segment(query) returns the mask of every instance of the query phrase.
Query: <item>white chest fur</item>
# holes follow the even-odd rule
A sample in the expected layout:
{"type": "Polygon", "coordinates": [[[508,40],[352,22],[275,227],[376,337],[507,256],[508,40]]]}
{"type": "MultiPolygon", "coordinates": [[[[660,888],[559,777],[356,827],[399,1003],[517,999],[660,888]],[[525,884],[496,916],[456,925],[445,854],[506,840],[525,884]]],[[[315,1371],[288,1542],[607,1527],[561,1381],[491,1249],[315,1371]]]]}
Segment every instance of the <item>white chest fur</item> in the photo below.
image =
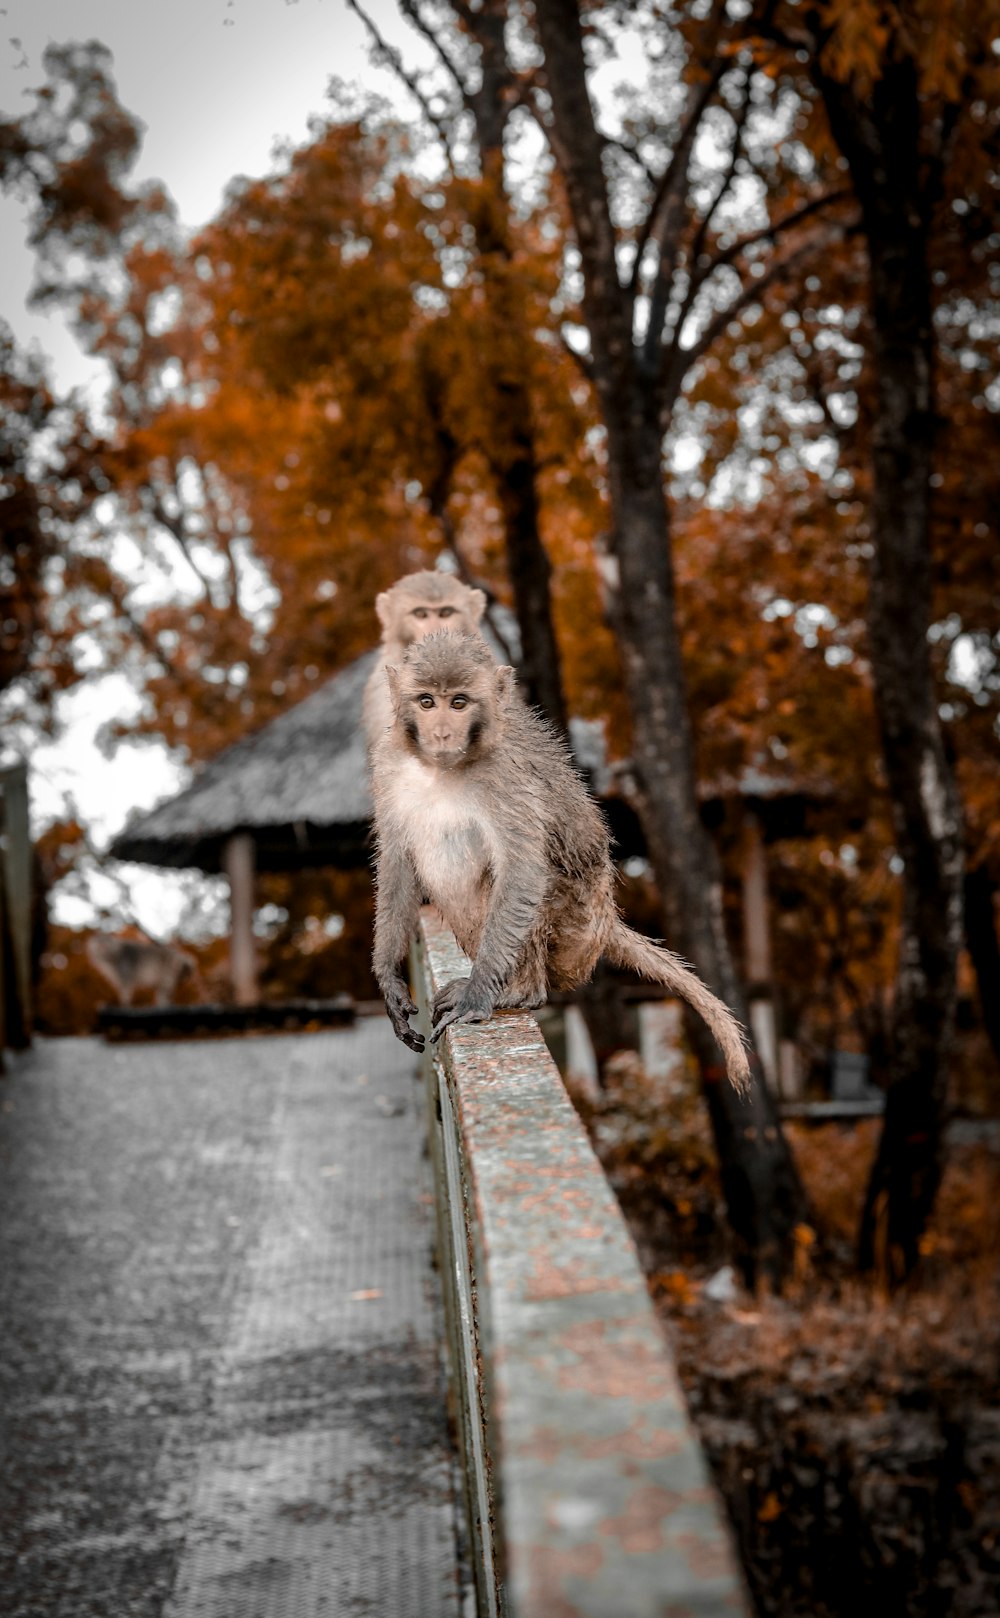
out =
{"type": "Polygon", "coordinates": [[[394,813],[426,894],[446,911],[472,901],[494,860],[493,836],[487,820],[461,772],[435,771],[414,758],[404,761],[395,779],[392,795],[394,813]]]}

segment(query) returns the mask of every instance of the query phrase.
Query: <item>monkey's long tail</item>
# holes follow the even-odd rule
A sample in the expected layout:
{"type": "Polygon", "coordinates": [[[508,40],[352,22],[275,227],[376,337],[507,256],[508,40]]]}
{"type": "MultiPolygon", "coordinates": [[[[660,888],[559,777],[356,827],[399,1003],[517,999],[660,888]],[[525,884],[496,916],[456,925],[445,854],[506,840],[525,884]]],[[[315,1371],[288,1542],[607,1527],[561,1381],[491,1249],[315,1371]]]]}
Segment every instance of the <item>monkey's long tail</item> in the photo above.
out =
{"type": "Polygon", "coordinates": [[[644,937],[619,920],[605,947],[605,953],[610,960],[668,988],[688,1002],[707,1024],[722,1051],[729,1079],[737,1091],[744,1093],[749,1089],[750,1073],[746,1035],[740,1023],[724,1003],[713,994],[690,967],[676,954],[644,937]]]}

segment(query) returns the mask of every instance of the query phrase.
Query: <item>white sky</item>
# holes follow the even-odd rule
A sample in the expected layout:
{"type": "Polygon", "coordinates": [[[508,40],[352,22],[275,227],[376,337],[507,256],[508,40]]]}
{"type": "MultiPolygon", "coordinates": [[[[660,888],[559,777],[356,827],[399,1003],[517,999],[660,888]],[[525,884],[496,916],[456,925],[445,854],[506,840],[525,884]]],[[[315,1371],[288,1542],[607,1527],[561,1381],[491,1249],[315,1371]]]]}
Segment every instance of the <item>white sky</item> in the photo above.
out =
{"type": "MultiPolygon", "coordinates": [[[[119,99],[147,128],[135,177],[162,179],[175,200],[183,223],[193,229],[217,212],[227,184],[235,175],[267,173],[276,141],[304,141],[310,116],[324,111],[329,78],[362,79],[391,97],[398,89],[392,74],[372,68],[367,59],[363,25],[342,0],[2,0],[0,7],[0,108],[5,116],[15,116],[28,104],[25,93],[44,82],[42,57],[47,44],[98,39],[112,50],[119,99]]],[[[20,207],[9,199],[0,199],[0,308],[22,342],[34,336],[54,361],[60,383],[81,381],[94,373],[57,318],[26,312],[24,304],[32,279],[32,256],[24,249],[20,207]]],[[[369,11],[389,37],[407,38],[392,0],[370,0],[369,11]]]]}
{"type": "MultiPolygon", "coordinates": [[[[28,103],[25,93],[44,83],[42,56],[47,44],[98,39],[111,50],[120,101],[147,126],[135,179],[160,178],[175,199],[184,226],[198,227],[217,211],[228,183],[236,174],[266,174],[277,141],[304,142],[310,115],[323,113],[329,78],[361,79],[389,97],[399,93],[394,77],[368,63],[363,26],[342,0],[0,0],[0,113],[15,117],[28,103]]],[[[40,827],[62,814],[70,793],[99,844],[108,840],[135,807],[148,807],[177,788],[183,778],[163,748],[124,746],[110,762],[94,745],[95,732],[129,704],[130,693],[118,675],[77,687],[61,704],[62,737],[32,750],[34,820],[40,827]]],[[[93,379],[99,369],[80,353],[59,315],[42,316],[24,307],[34,272],[19,204],[0,197],[0,311],[22,343],[36,342],[48,357],[57,383],[63,388],[93,379]]],[[[188,894],[170,874],[135,871],[129,880],[139,918],[155,932],[169,931],[179,917],[188,894]]],[[[389,37],[405,38],[393,0],[370,0],[368,9],[389,37]]],[[[56,917],[76,925],[86,918],[78,900],[57,904],[56,917]]]]}

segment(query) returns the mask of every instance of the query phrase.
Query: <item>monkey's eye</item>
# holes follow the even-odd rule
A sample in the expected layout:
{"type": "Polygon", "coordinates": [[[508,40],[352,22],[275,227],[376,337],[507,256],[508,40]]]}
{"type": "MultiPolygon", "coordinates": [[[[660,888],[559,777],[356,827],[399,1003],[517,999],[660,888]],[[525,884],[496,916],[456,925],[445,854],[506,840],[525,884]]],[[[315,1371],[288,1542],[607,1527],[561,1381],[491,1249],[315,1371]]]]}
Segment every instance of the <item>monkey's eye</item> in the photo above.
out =
{"type": "Polygon", "coordinates": [[[412,610],[412,615],[419,620],[425,620],[428,616],[428,610],[423,607],[417,607],[412,610]]]}
{"type": "Polygon", "coordinates": [[[469,699],[467,695],[459,693],[455,695],[451,700],[450,704],[451,708],[460,711],[466,708],[469,703],[469,699]]]}
{"type": "Polygon", "coordinates": [[[455,609],[449,606],[439,608],[438,615],[440,619],[445,619],[454,615],[455,609]]]}
{"type": "Polygon", "coordinates": [[[435,705],[435,700],[433,696],[428,693],[423,693],[417,699],[418,704],[423,710],[432,709],[435,705]]]}

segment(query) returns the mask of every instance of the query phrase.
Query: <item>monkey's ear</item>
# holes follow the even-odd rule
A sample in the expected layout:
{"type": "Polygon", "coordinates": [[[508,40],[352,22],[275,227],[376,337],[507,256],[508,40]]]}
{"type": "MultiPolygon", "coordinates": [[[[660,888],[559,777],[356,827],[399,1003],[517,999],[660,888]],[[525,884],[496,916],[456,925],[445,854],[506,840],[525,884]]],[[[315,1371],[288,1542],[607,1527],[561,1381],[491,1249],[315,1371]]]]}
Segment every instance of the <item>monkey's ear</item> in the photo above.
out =
{"type": "Polygon", "coordinates": [[[390,691],[393,709],[398,710],[400,698],[400,674],[397,667],[386,665],[385,672],[390,691]]]}
{"type": "Polygon", "coordinates": [[[509,706],[513,696],[515,672],[511,666],[498,666],[495,671],[495,687],[499,705],[501,709],[505,709],[509,706]]]}
{"type": "Polygon", "coordinates": [[[472,589],[470,593],[470,607],[473,623],[478,624],[482,619],[487,603],[486,593],[479,589],[472,589]]]}
{"type": "Polygon", "coordinates": [[[391,592],[387,591],[378,594],[375,603],[377,615],[384,630],[389,627],[391,615],[391,603],[390,598],[391,592]]]}

